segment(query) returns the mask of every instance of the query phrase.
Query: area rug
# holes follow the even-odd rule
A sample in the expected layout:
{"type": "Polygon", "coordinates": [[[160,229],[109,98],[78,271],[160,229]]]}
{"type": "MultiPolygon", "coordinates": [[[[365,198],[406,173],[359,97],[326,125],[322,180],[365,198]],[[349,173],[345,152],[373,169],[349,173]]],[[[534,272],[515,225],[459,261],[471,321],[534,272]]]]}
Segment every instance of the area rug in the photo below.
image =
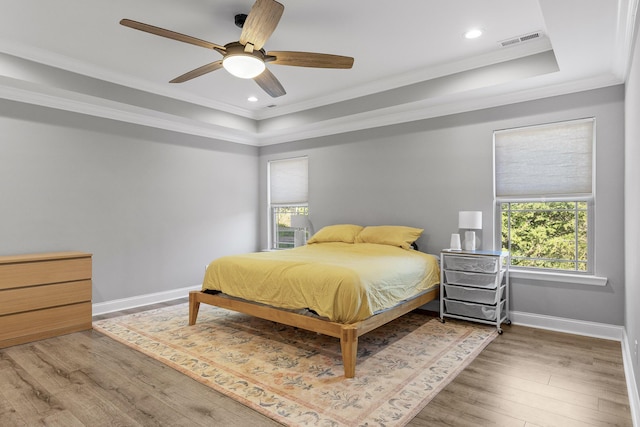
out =
{"type": "Polygon", "coordinates": [[[495,327],[447,320],[444,324],[433,316],[412,312],[359,338],[356,378],[345,379],[338,339],[314,333],[202,304],[196,325],[188,327],[188,304],[174,306],[93,322],[95,329],[163,363],[281,423],[293,426],[402,426],[409,422],[422,408],[479,354],[497,335],[495,327]]]}

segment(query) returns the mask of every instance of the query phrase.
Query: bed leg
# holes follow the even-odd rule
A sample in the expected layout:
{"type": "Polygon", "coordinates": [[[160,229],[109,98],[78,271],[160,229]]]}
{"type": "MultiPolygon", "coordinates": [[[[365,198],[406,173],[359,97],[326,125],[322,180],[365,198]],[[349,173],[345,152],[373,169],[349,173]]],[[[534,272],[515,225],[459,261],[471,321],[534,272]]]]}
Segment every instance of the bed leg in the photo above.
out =
{"type": "Polygon", "coordinates": [[[340,340],[344,371],[346,378],[353,378],[355,375],[356,359],[357,355],[358,337],[356,329],[348,328],[342,329],[342,335],[340,340]]]}
{"type": "Polygon", "coordinates": [[[198,314],[200,305],[200,301],[197,299],[197,295],[198,291],[191,291],[189,294],[189,325],[195,325],[198,314]]]}

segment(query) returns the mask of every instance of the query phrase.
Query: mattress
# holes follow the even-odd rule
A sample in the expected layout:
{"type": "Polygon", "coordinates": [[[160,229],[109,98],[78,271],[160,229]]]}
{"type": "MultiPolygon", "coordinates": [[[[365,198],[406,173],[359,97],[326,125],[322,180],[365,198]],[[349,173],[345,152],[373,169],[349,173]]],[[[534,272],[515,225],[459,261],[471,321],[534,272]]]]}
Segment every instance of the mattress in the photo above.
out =
{"type": "Polygon", "coordinates": [[[202,290],[219,291],[230,296],[289,310],[309,310],[332,321],[342,323],[352,323],[362,320],[435,287],[439,284],[439,269],[436,257],[417,251],[383,244],[330,242],[311,244],[294,249],[227,256],[214,260],[208,265],[203,282],[202,290]]]}

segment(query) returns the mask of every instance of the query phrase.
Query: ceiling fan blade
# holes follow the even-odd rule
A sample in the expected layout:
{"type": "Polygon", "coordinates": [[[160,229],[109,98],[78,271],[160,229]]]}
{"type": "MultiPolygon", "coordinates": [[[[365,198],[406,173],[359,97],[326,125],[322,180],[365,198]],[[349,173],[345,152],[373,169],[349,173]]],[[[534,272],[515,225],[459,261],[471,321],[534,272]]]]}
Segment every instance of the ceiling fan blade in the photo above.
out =
{"type": "Polygon", "coordinates": [[[275,98],[286,94],[286,92],[281,84],[275,76],[266,68],[261,74],[254,78],[254,80],[266,93],[275,98]]]}
{"type": "Polygon", "coordinates": [[[121,25],[142,31],[156,35],[179,41],[210,49],[225,49],[224,47],[210,42],[186,35],[151,25],[128,19],[122,19],[120,22],[121,25]]]}
{"type": "Polygon", "coordinates": [[[260,50],[264,45],[276,28],[284,10],[284,6],[280,3],[274,0],[257,0],[250,11],[244,23],[239,42],[243,45],[251,43],[256,50],[260,50]]]}
{"type": "Polygon", "coordinates": [[[171,80],[170,83],[181,83],[222,68],[222,59],[217,61],[213,62],[188,72],[182,75],[171,80]]]}
{"type": "Polygon", "coordinates": [[[274,56],[276,59],[268,62],[271,64],[306,67],[322,68],[348,69],[352,68],[354,62],[354,58],[345,56],[306,52],[282,51],[272,51],[267,52],[267,56],[274,56]]]}

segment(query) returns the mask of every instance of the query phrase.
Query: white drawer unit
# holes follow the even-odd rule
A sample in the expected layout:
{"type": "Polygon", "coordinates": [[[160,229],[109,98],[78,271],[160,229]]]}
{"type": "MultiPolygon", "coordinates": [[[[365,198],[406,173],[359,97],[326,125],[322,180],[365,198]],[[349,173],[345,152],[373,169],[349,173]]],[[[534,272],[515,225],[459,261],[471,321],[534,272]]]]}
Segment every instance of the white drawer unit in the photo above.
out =
{"type": "Polygon", "coordinates": [[[503,333],[501,327],[502,323],[511,324],[508,313],[509,305],[509,253],[504,251],[464,251],[442,250],[441,255],[440,315],[442,323],[447,317],[495,325],[499,334],[503,333]]]}

